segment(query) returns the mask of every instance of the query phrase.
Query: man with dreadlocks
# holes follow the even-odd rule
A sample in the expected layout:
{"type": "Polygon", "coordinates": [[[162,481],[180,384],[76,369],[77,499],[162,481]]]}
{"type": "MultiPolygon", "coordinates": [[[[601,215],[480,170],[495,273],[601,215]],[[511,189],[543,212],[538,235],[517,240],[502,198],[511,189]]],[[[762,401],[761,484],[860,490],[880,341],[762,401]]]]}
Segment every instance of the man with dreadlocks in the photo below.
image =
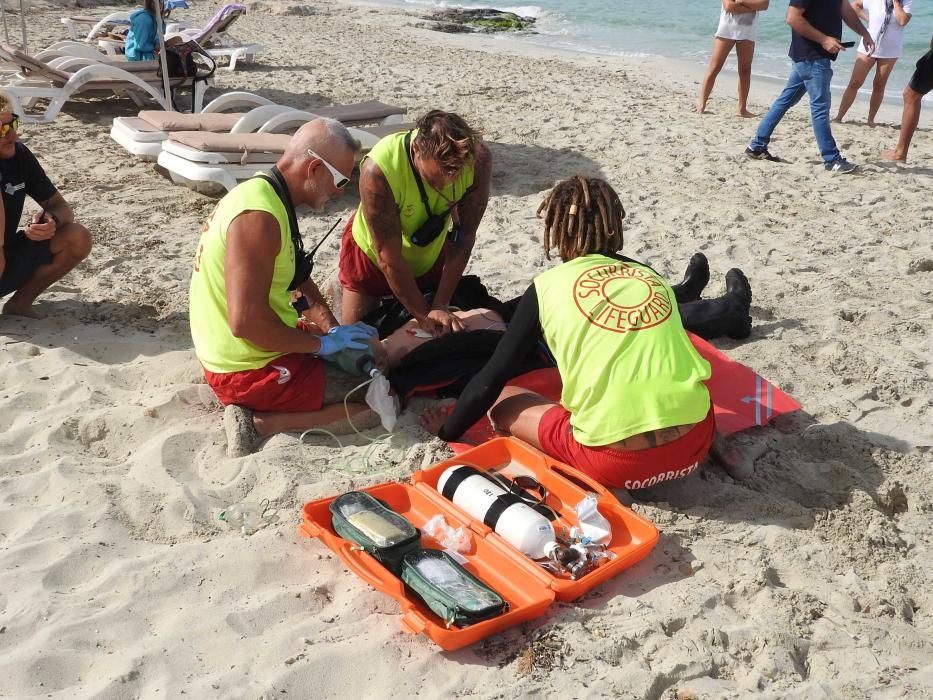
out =
{"type": "Polygon", "coordinates": [[[748,312],[752,292],[742,272],[734,268],[727,275],[727,294],[716,300],[697,299],[705,280],[691,281],[675,290],[650,267],[622,256],[624,209],[615,191],[604,180],[578,176],[559,182],[537,210],[544,219],[544,247],[547,256],[555,248],[564,263],[537,276],[522,298],[506,332],[489,362],[467,385],[449,418],[443,409],[426,412],[421,425],[448,441],[456,439],[488,410],[493,427],[502,434],[513,435],[574,466],[607,486],[634,489],[685,476],[697,468],[710,449],[715,427],[710,397],[704,382],[710,377],[710,365],[699,355],[685,332],[682,317],[690,317],[692,325],[713,335],[721,332],[745,338],[750,331],[748,312]],[[527,389],[504,386],[513,367],[543,338],[553,354],[564,386],[559,405],[527,389]]]}
{"type": "Polygon", "coordinates": [[[376,308],[381,297],[395,296],[424,330],[435,336],[464,329],[460,320],[449,311],[448,306],[472,252],[476,233],[488,202],[493,158],[478,133],[458,115],[434,109],[419,119],[415,130],[388,136],[380,141],[362,162],[360,172],[360,206],[345,228],[340,251],[339,280],[342,290],[342,322],[348,325],[360,320],[376,308]],[[424,295],[433,291],[431,302],[424,295]]]}

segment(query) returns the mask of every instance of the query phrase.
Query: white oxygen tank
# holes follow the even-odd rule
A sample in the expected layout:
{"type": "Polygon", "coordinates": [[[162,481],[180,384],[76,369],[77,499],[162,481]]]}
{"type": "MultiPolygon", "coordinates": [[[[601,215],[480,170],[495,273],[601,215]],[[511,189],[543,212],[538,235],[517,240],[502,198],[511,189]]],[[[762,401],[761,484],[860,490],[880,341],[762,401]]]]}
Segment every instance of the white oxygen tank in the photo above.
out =
{"type": "Polygon", "coordinates": [[[475,519],[484,522],[510,544],[532,559],[548,558],[553,548],[558,547],[554,530],[549,520],[531,507],[521,502],[508,503],[510,494],[496,482],[474,467],[463,465],[453,465],[444,471],[438,480],[437,491],[461,508],[475,519]],[[500,496],[506,496],[505,502],[500,496]]]}

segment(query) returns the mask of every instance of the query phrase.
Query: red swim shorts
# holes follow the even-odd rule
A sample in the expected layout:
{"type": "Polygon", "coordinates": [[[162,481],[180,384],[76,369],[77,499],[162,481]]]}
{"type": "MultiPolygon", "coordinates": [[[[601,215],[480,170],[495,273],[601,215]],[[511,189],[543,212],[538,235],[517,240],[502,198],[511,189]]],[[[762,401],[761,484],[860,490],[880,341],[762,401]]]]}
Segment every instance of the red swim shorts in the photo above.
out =
{"type": "Polygon", "coordinates": [[[582,445],[574,438],[570,421],[570,414],[563,406],[557,405],[547,411],[542,418],[538,430],[538,439],[543,451],[586,474],[605,486],[616,488],[633,489],[645,488],[662,482],[684,477],[696,470],[709,451],[715,430],[715,422],[712,408],[704,420],[678,439],[657,447],[634,451],[622,451],[605,447],[593,447],[582,445]]]}
{"type": "MultiPolygon", "coordinates": [[[[341,286],[345,289],[377,298],[393,296],[393,292],[381,270],[369,258],[356,243],[352,235],[352,227],[355,214],[350,217],[343,232],[339,260],[339,269],[338,278],[341,286]]],[[[429,271],[415,280],[422,292],[435,291],[439,283],[444,264],[446,247],[429,271]]]]}
{"type": "Polygon", "coordinates": [[[324,401],[325,383],[323,361],[313,355],[294,353],[276,358],[263,368],[226,373],[215,373],[203,370],[207,381],[223,405],[236,404],[257,412],[299,412],[320,410],[324,401]]]}

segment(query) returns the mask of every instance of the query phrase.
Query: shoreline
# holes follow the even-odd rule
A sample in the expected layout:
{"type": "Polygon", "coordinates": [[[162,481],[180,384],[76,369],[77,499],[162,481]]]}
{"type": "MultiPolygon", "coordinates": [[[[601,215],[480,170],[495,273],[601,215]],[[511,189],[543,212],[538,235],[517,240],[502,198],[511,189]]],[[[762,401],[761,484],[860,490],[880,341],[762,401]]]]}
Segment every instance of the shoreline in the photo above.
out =
{"type": "MultiPolygon", "coordinates": [[[[492,34],[474,33],[454,34],[413,27],[434,34],[444,34],[453,44],[466,49],[475,49],[495,53],[506,53],[541,58],[559,58],[567,60],[605,60],[623,67],[640,66],[648,73],[655,73],[667,85],[686,94],[697,93],[707,65],[677,57],[669,57],[658,54],[640,54],[622,55],[592,50],[542,46],[535,41],[507,32],[492,34]]],[[[754,72],[754,65],[749,101],[760,106],[759,113],[763,113],[778,94],[786,81],[786,77],[754,72]]],[[[364,0],[337,0],[344,4],[420,20],[430,9],[427,5],[421,10],[364,0]]],[[[734,98],[737,75],[733,51],[719,76],[710,101],[734,98]],[[725,79],[733,86],[725,90],[721,82],[725,79]]],[[[878,114],[879,121],[899,126],[903,99],[900,91],[888,91],[878,114]]],[[[836,102],[845,90],[849,74],[848,70],[835,72],[831,89],[836,102]]],[[[864,122],[864,116],[855,106],[861,105],[867,108],[870,97],[870,80],[858,92],[853,108],[861,116],[856,122],[864,122]]],[[[933,127],[933,118],[928,107],[921,115],[921,128],[933,127]]],[[[933,92],[924,98],[924,106],[933,105],[933,92]]],[[[712,43],[712,32],[707,40],[712,43]]],[[[911,60],[903,56],[901,61],[911,60]]]]}

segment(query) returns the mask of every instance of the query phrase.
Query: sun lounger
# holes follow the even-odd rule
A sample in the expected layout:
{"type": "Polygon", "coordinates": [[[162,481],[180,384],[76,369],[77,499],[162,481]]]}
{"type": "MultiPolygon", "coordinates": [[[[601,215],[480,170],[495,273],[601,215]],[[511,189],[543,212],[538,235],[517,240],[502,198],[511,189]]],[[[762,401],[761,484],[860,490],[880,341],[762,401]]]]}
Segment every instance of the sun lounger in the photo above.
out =
{"type": "Polygon", "coordinates": [[[71,39],[79,41],[83,32],[78,30],[78,25],[92,25],[92,27],[84,37],[84,41],[90,41],[116,27],[129,26],[130,11],[118,11],[101,18],[82,16],[61,17],[60,21],[66,28],[71,39]]]}
{"type": "MultiPolygon", "coordinates": [[[[137,117],[118,117],[114,119],[110,134],[113,139],[131,153],[146,159],[156,159],[161,151],[162,142],[167,138],[170,132],[204,131],[218,133],[247,133],[262,130],[268,121],[282,113],[295,112],[294,108],[276,104],[249,93],[234,93],[239,98],[234,102],[234,97],[222,96],[210,104],[200,113],[188,114],[150,110],[141,111],[137,117]],[[247,112],[239,111],[223,112],[240,107],[253,107],[247,112]]],[[[357,126],[367,124],[401,122],[402,115],[407,111],[403,108],[373,100],[366,102],[315,108],[313,114],[338,120],[348,126],[357,126]]]]}
{"type": "MultiPolygon", "coordinates": [[[[111,13],[102,18],[98,17],[78,16],[61,17],[60,21],[65,27],[71,40],[89,42],[116,30],[124,30],[128,28],[130,23],[129,18],[132,13],[132,11],[119,11],[111,13]],[[91,29],[85,35],[82,27],[91,25],[91,29]]],[[[166,32],[175,32],[191,28],[191,22],[184,20],[173,20],[166,25],[166,32]]]]}
{"type": "MultiPolygon", "coordinates": [[[[251,177],[258,172],[269,170],[282,155],[291,137],[291,133],[271,133],[276,130],[293,130],[317,115],[293,112],[283,115],[267,124],[268,131],[261,133],[236,133],[182,132],[170,133],[158,158],[158,164],[166,169],[174,182],[198,189],[217,189],[218,184],[229,191],[241,180],[251,177]]],[[[366,128],[349,127],[350,132],[360,143],[365,154],[384,136],[413,128],[414,124],[392,124],[366,128]]]]}
{"type": "Polygon", "coordinates": [[[246,14],[247,9],[244,5],[236,3],[225,4],[202,28],[192,28],[181,30],[180,33],[185,40],[193,40],[203,47],[208,48],[218,45],[224,45],[224,41],[233,41],[228,33],[229,29],[238,18],[246,14]]]}
{"type": "MultiPolygon", "coordinates": [[[[169,100],[162,94],[162,81],[156,71],[144,65],[128,68],[77,57],[65,57],[53,60],[54,65],[40,61],[12,46],[0,43],[0,60],[16,67],[20,74],[1,87],[12,98],[14,110],[28,121],[52,122],[65,104],[76,96],[127,95],[142,107],[143,95],[150,97],[165,109],[170,109],[169,100]],[[49,106],[40,114],[28,114],[40,99],[49,99],[49,106]]],[[[194,81],[194,110],[200,110],[207,85],[205,81],[194,81]]],[[[183,80],[175,78],[169,83],[173,86],[179,85],[183,80]]]]}
{"type": "MultiPolygon", "coordinates": [[[[183,29],[173,32],[167,31],[166,37],[177,36],[186,41],[191,40],[195,41],[214,59],[224,58],[228,60],[227,70],[233,71],[240,60],[252,60],[255,55],[265,50],[263,45],[255,43],[244,43],[237,40],[228,33],[229,28],[236,20],[247,12],[246,7],[240,4],[232,3],[223,6],[204,27],[183,29]]],[[[99,39],[98,45],[110,56],[122,54],[124,50],[124,40],[112,37],[99,39]]]]}

